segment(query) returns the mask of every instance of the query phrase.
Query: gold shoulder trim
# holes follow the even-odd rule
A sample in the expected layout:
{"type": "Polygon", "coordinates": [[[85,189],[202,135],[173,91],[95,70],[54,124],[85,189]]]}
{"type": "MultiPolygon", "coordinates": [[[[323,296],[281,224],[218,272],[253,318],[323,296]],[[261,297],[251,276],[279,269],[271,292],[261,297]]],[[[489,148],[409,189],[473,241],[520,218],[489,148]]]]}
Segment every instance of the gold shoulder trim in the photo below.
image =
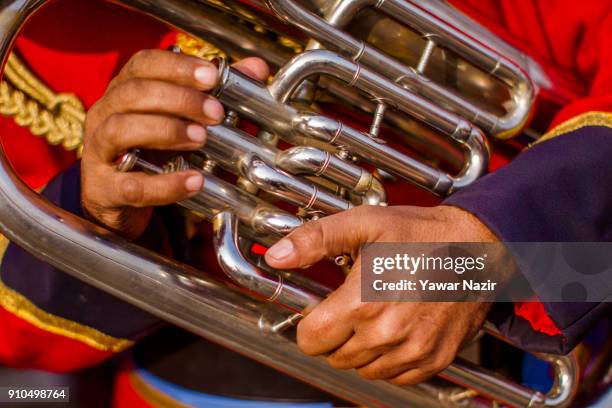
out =
{"type": "Polygon", "coordinates": [[[31,72],[13,51],[9,56],[0,85],[0,114],[14,118],[15,122],[20,126],[28,128],[36,136],[45,137],[50,145],[61,145],[67,150],[76,150],[79,155],[82,144],[84,123],[86,115],[84,105],[75,94],[67,93],[55,93],[31,72]]]}
{"type": "Polygon", "coordinates": [[[591,111],[579,115],[558,125],[542,136],[542,137],[532,144],[533,145],[543,142],[564,134],[569,133],[578,129],[589,126],[600,126],[612,128],[612,112],[595,111],[591,111]]]}
{"type": "Polygon", "coordinates": [[[105,334],[95,329],[58,316],[53,315],[38,308],[25,297],[12,289],[6,286],[0,281],[0,306],[18,317],[39,328],[48,332],[72,339],[83,343],[95,349],[106,352],[110,351],[116,353],[124,350],[132,346],[134,342],[126,339],[116,338],[105,334]]]}

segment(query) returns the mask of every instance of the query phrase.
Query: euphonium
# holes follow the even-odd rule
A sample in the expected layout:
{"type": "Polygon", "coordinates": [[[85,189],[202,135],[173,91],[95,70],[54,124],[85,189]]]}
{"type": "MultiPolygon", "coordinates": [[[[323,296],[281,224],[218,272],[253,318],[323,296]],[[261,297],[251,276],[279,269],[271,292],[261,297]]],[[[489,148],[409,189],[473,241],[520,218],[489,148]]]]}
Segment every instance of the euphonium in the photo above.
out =
{"type": "MultiPolygon", "coordinates": [[[[3,154],[0,160],[0,228],[15,243],[66,272],[181,327],[240,352],[347,400],[366,406],[478,405],[476,394],[512,406],[566,406],[572,399],[577,386],[575,362],[571,357],[540,356],[552,362],[556,375],[555,385],[546,395],[510,382],[465,361],[457,360],[439,376],[460,386],[439,387],[428,384],[407,388],[359,378],[355,373],[334,370],[321,359],[304,356],[283,332],[299,320],[301,310],[320,301],[328,289],[291,272],[270,270],[248,258],[242,249],[252,241],[268,245],[307,221],[363,204],[387,205],[383,180],[393,176],[443,196],[472,183],[487,169],[489,154],[487,137],[503,139],[518,134],[527,122],[538,88],[552,86],[535,63],[440,1],[394,0],[254,0],[249,2],[209,0],[116,0],[119,4],[138,9],[212,43],[231,59],[257,54],[277,70],[267,84],[258,83],[231,68],[224,58],[218,58],[220,78],[215,94],[228,110],[224,124],[208,128],[208,144],[190,160],[178,158],[161,166],[145,161],[136,150],[123,155],[118,165],[123,172],[135,168],[155,174],[191,167],[204,171],[207,180],[198,196],[179,204],[214,223],[216,255],[222,268],[243,290],[225,285],[189,267],[150,252],[47,203],[18,180],[3,154]],[[368,131],[363,131],[322,113],[317,105],[326,102],[340,103],[373,115],[368,131]],[[238,120],[248,120],[260,127],[256,138],[238,128],[238,120]],[[238,176],[238,184],[231,184],[214,173],[219,167],[238,176]],[[283,210],[262,196],[271,196],[294,206],[295,212],[283,210]],[[391,129],[400,140],[385,140],[382,129],[391,129]],[[458,170],[450,172],[432,163],[440,162],[458,170]],[[283,150],[277,145],[280,139],[292,146],[283,150]],[[388,41],[390,28],[400,40],[388,41]],[[408,154],[402,143],[419,153],[408,154]]],[[[43,0],[6,0],[0,6],[3,62],[23,22],[47,1],[43,0]]]]}

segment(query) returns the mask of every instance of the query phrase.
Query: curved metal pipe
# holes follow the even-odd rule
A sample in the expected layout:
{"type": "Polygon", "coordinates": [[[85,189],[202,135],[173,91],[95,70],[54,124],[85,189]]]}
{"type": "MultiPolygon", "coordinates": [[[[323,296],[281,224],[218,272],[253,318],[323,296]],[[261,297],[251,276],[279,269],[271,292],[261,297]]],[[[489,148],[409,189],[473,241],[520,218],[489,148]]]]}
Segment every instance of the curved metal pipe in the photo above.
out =
{"type": "MultiPolygon", "coordinates": [[[[0,230],[12,241],[42,260],[93,286],[105,291],[158,317],[250,357],[340,397],[367,406],[403,406],[426,407],[439,403],[438,398],[422,387],[400,388],[383,382],[362,380],[352,371],[333,370],[322,358],[312,358],[301,353],[293,342],[275,333],[275,327],[294,321],[292,316],[280,308],[255,300],[234,288],[230,288],[190,267],[155,254],[121,238],[114,234],[54,206],[42,198],[20,181],[4,155],[4,151],[0,149],[0,230]]],[[[16,34],[26,19],[44,4],[46,0],[8,0],[0,3],[0,54],[4,62],[16,34]]],[[[219,216],[220,224],[225,226],[226,233],[219,232],[220,237],[229,240],[227,232],[237,227],[236,216],[219,216]]],[[[231,254],[229,265],[242,265],[236,254],[231,254]]],[[[295,294],[300,304],[310,297],[295,294]]],[[[225,241],[231,246],[237,247],[236,242],[225,241]]],[[[567,380],[571,381],[569,368],[567,380]]]]}
{"type": "Polygon", "coordinates": [[[427,165],[406,155],[400,153],[388,145],[380,143],[363,133],[345,126],[337,120],[316,114],[302,113],[295,118],[293,122],[294,129],[300,133],[309,135],[325,142],[344,146],[352,153],[377,167],[381,168],[420,186],[438,195],[446,195],[454,190],[453,185],[454,180],[447,174],[440,170],[427,165]]]}
{"type": "MultiPolygon", "coordinates": [[[[362,168],[315,147],[296,146],[282,151],[266,144],[259,139],[251,136],[239,129],[225,126],[210,126],[208,130],[209,136],[207,144],[200,150],[205,154],[210,156],[223,167],[239,176],[246,177],[244,162],[246,157],[257,156],[269,165],[274,166],[294,175],[299,175],[303,174],[323,177],[348,189],[354,193],[367,198],[368,203],[381,202],[386,201],[386,195],[383,187],[369,172],[362,168]]],[[[296,183],[311,185],[308,181],[295,179],[296,183]]],[[[307,185],[301,188],[306,189],[307,185]]]]}
{"type": "Polygon", "coordinates": [[[487,139],[482,137],[482,133],[478,132],[475,128],[472,128],[468,137],[464,140],[456,140],[462,145],[463,150],[467,152],[468,156],[464,161],[464,165],[458,174],[451,176],[452,182],[451,193],[469,185],[476,181],[488,168],[489,162],[489,148],[487,139]]]}
{"type": "MultiPolygon", "coordinates": [[[[0,229],[5,236],[31,254],[78,279],[115,296],[160,318],[228,348],[244,354],[260,362],[347,400],[373,407],[396,406],[411,406],[426,407],[437,401],[436,397],[420,387],[404,389],[382,382],[373,382],[362,379],[355,373],[333,369],[322,358],[312,358],[301,353],[294,342],[273,332],[274,326],[291,318],[283,309],[253,299],[188,266],[155,254],[87,221],[54,206],[26,186],[16,175],[0,147],[0,229]]],[[[16,34],[26,19],[45,4],[47,0],[9,0],[0,3],[0,56],[4,64],[16,34]]]]}
{"type": "MultiPolygon", "coordinates": [[[[436,183],[427,185],[429,189],[439,194],[447,194],[469,184],[485,172],[488,168],[489,152],[485,136],[479,129],[472,126],[462,118],[441,108],[393,83],[381,76],[327,50],[312,50],[299,55],[279,71],[268,88],[273,97],[279,101],[286,101],[297,87],[307,78],[312,75],[322,73],[333,76],[371,94],[373,98],[378,98],[392,104],[412,116],[422,120],[426,119],[426,123],[448,135],[460,144],[467,153],[467,159],[458,176],[452,178],[452,185],[445,191],[443,182],[441,187],[436,187],[436,183]]],[[[371,148],[386,150],[386,154],[392,153],[393,149],[382,147],[379,143],[366,141],[359,133],[345,128],[345,132],[353,134],[353,138],[361,139],[360,144],[369,144],[371,148]]],[[[386,169],[389,164],[377,163],[376,165],[386,169]]],[[[396,157],[400,152],[394,151],[396,157]]]]}
{"type": "MultiPolygon", "coordinates": [[[[230,210],[237,214],[243,224],[249,227],[251,231],[257,232],[252,238],[265,245],[274,243],[274,237],[281,238],[303,224],[301,219],[266,202],[211,174],[205,173],[205,181],[200,192],[196,195],[178,204],[201,215],[211,222],[217,213],[230,210]]],[[[162,168],[140,158],[138,151],[132,151],[123,155],[119,160],[117,167],[119,171],[126,172],[136,168],[149,174],[160,174],[188,169],[189,165],[182,157],[178,157],[162,168]]]]}
{"type": "Polygon", "coordinates": [[[537,357],[548,362],[552,365],[554,382],[552,388],[544,395],[542,400],[538,401],[542,407],[558,408],[562,408],[570,406],[578,391],[580,380],[580,373],[578,369],[578,363],[576,357],[572,354],[565,356],[555,356],[538,354],[537,357]]]}
{"type": "Polygon", "coordinates": [[[318,304],[322,299],[315,295],[307,292],[284,281],[281,275],[270,275],[253,265],[242,255],[238,242],[238,219],[232,212],[224,211],[217,214],[213,219],[214,241],[215,250],[219,264],[224,272],[239,285],[259,295],[264,296],[266,301],[278,303],[295,311],[300,312],[308,307],[318,304]]]}
{"type": "Polygon", "coordinates": [[[438,106],[426,99],[407,90],[379,74],[333,52],[326,50],[311,50],[296,56],[276,74],[268,89],[273,98],[280,102],[286,102],[298,85],[310,76],[323,74],[330,75],[356,88],[368,93],[375,99],[381,100],[447,134],[454,137],[457,132],[462,131],[467,135],[472,127],[461,117],[438,106]]]}
{"type": "MultiPolygon", "coordinates": [[[[528,119],[532,103],[535,98],[535,88],[521,68],[500,56],[443,22],[436,20],[439,25],[427,24],[425,34],[432,34],[438,38],[442,29],[446,35],[450,35],[454,40],[449,40],[449,45],[453,47],[459,43],[457,37],[468,43],[470,47],[459,47],[461,55],[471,60],[480,57],[480,63],[486,62],[489,66],[491,57],[495,61],[491,73],[496,75],[507,83],[511,77],[510,87],[515,109],[502,118],[483,110],[465,100],[451,91],[431,81],[375,48],[351,36],[305,8],[293,0],[266,0],[268,7],[287,23],[298,27],[329,49],[346,55],[355,61],[361,62],[365,65],[381,71],[394,82],[398,82],[432,100],[449,107],[454,111],[468,119],[495,136],[501,138],[511,137],[517,133],[528,119]]],[[[411,23],[418,19],[414,16],[430,20],[434,18],[409,2],[393,0],[381,1],[376,0],[376,4],[392,17],[411,23]]],[[[344,6],[336,2],[335,10],[351,10],[351,5],[344,6]]],[[[356,11],[369,3],[360,0],[354,3],[356,11]]],[[[347,20],[344,16],[338,23],[345,24],[347,20]]]]}
{"type": "Polygon", "coordinates": [[[326,151],[308,146],[295,146],[278,153],[275,163],[278,167],[293,174],[306,174],[324,177],[346,187],[351,191],[362,196],[365,204],[372,205],[386,205],[386,193],[383,186],[371,173],[360,167],[343,160],[326,151]]]}
{"type": "Polygon", "coordinates": [[[275,169],[256,156],[250,156],[243,164],[243,170],[242,172],[247,179],[259,188],[298,206],[307,211],[320,211],[326,214],[331,214],[350,209],[353,207],[351,203],[335,195],[320,189],[315,185],[302,182],[286,173],[281,170],[275,169]]]}
{"type": "Polygon", "coordinates": [[[267,36],[249,29],[247,25],[239,24],[225,13],[200,1],[182,0],[110,0],[111,2],[137,10],[163,22],[174,26],[197,37],[205,39],[228,54],[238,59],[256,55],[264,59],[274,67],[279,67],[283,65],[292,57],[293,53],[287,49],[281,47],[267,36]]]}

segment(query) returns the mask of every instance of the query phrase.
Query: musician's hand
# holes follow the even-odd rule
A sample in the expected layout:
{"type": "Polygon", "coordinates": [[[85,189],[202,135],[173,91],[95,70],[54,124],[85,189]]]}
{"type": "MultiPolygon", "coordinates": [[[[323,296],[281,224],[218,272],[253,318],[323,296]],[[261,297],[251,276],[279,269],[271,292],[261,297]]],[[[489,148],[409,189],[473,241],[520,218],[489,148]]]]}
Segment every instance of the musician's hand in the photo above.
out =
{"type": "Polygon", "coordinates": [[[399,384],[416,384],[446,368],[453,360],[463,343],[474,335],[483,323],[490,306],[486,303],[361,302],[359,252],[360,244],[367,242],[492,242],[497,239],[482,223],[469,213],[454,207],[441,206],[433,208],[403,207],[380,207],[362,206],[355,209],[307,223],[280,241],[267,252],[266,261],[270,266],[281,269],[301,267],[335,255],[350,253],[356,261],[344,284],[311,311],[298,325],[298,344],[305,353],[312,355],[327,354],[327,360],[332,366],[342,369],[356,368],[363,377],[370,379],[384,379],[399,384]]]}
{"type": "MultiPolygon", "coordinates": [[[[193,150],[202,146],[206,139],[206,125],[219,124],[224,116],[223,107],[218,101],[205,93],[215,87],[218,79],[218,71],[214,65],[197,58],[159,50],[147,50],[136,53],[111,82],[105,94],[88,112],[85,128],[84,147],[81,166],[82,174],[82,201],[84,209],[98,221],[130,238],[136,238],[143,232],[149,221],[153,206],[169,204],[185,199],[199,191],[204,181],[202,175],[194,170],[162,175],[147,175],[138,172],[120,173],[115,169],[115,160],[122,153],[135,147],[163,150],[193,150]]],[[[267,65],[259,58],[248,58],[236,64],[236,68],[253,77],[263,81],[269,74],[267,65]]]]}

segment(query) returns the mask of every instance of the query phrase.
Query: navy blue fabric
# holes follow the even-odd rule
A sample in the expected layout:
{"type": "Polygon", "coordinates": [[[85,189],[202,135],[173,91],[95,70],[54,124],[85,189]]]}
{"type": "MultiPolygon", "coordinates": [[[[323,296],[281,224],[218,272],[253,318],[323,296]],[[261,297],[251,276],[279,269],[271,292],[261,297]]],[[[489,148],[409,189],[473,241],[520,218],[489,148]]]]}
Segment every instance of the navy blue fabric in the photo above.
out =
{"type": "MultiPolygon", "coordinates": [[[[0,277],[6,286],[13,289],[26,297],[39,308],[47,312],[97,329],[111,336],[132,339],[139,338],[160,326],[161,322],[157,318],[110,295],[78,280],[37,259],[19,247],[11,243],[6,251],[0,270],[0,277]]],[[[77,163],[49,183],[43,194],[51,202],[79,216],[83,216],[80,201],[80,178],[79,163],[77,163]]]]}
{"type": "MultiPolygon", "coordinates": [[[[612,240],[612,128],[589,126],[571,132],[533,146],[516,157],[511,163],[446,199],[443,204],[459,207],[475,215],[493,231],[500,240],[507,242],[607,242],[612,240]]],[[[599,303],[544,303],[545,310],[562,332],[564,336],[551,336],[534,332],[526,320],[514,317],[511,305],[497,305],[491,318],[506,335],[528,350],[565,353],[575,346],[599,320],[612,315],[612,302],[599,303]]],[[[516,259],[517,265],[521,268],[521,259],[516,259]]]]}

